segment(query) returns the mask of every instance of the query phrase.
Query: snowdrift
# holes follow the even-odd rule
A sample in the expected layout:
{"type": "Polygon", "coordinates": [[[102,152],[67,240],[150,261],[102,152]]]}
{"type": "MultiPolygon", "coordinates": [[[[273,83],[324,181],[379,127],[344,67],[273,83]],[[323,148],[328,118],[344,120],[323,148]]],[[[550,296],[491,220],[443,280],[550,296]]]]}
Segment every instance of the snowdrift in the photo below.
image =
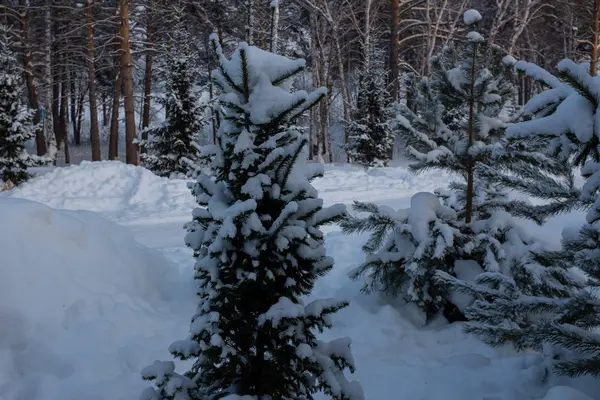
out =
{"type": "MultiPolygon", "coordinates": [[[[25,200],[0,198],[0,347],[0,400],[74,399],[106,399],[105,395],[86,394],[94,385],[103,385],[96,380],[129,372],[128,381],[138,383],[139,369],[152,360],[152,355],[136,349],[136,345],[143,342],[141,338],[159,334],[176,310],[175,303],[193,304],[192,286],[187,291],[176,282],[180,271],[170,264],[160,252],[138,245],[127,230],[91,212],[54,210],[44,205],[25,200]]],[[[162,346],[170,340],[161,338],[162,346]]],[[[183,310],[189,316],[192,310],[183,310]]]]}
{"type": "Polygon", "coordinates": [[[34,200],[58,209],[85,210],[99,212],[113,220],[117,221],[144,218],[179,216],[183,214],[190,216],[195,203],[184,180],[171,180],[157,176],[148,170],[138,166],[133,166],[117,161],[90,162],[84,161],[79,165],[54,169],[50,172],[37,177],[13,191],[9,196],[34,200]]]}

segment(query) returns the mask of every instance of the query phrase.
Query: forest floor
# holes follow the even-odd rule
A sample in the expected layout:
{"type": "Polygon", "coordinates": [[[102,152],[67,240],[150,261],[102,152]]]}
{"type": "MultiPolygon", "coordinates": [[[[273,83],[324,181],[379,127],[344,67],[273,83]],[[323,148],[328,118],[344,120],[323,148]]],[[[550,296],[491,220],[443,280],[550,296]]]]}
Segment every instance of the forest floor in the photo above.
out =
{"type": "MultiPolygon", "coordinates": [[[[188,221],[195,203],[184,181],[158,178],[146,170],[117,162],[83,163],[75,167],[38,170],[39,176],[17,189],[0,195],[0,361],[0,400],[134,400],[148,383],[141,381],[140,370],[157,359],[172,360],[167,350],[170,343],[186,336],[195,305],[192,252],[183,245],[183,223],[188,221]]],[[[588,378],[572,380],[547,376],[542,356],[535,354],[516,354],[510,349],[492,349],[462,331],[462,326],[438,320],[424,327],[422,315],[411,307],[360,292],[361,283],[350,280],[347,274],[365,258],[360,249],[367,236],[345,236],[336,225],[325,229],[327,252],[337,260],[331,274],[319,280],[312,297],[338,297],[350,300],[350,306],[334,316],[334,328],[324,333],[325,339],[349,335],[357,367],[354,377],[362,383],[367,400],[599,400],[600,384],[588,378]]],[[[403,166],[370,170],[342,165],[328,165],[325,176],[313,182],[327,205],[341,202],[350,205],[353,200],[371,201],[397,208],[407,207],[413,194],[446,186],[451,177],[437,172],[414,176],[403,166]]],[[[572,214],[556,218],[543,228],[525,223],[531,233],[552,243],[558,243],[561,227],[581,224],[584,215],[572,214]]],[[[178,361],[178,371],[187,366],[178,361]]]]}

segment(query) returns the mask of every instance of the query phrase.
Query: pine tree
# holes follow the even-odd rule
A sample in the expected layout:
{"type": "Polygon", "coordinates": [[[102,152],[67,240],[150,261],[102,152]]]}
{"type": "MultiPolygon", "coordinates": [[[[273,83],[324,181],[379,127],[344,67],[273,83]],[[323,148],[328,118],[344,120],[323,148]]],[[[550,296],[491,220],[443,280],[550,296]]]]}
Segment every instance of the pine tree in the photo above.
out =
{"type": "Polygon", "coordinates": [[[347,121],[349,144],[346,149],[351,160],[362,165],[372,167],[386,167],[392,156],[396,135],[390,124],[393,118],[393,114],[391,106],[391,97],[388,92],[384,64],[385,59],[383,53],[377,49],[372,48],[358,73],[358,94],[356,110],[351,121],[347,121]]]}
{"type": "Polygon", "coordinates": [[[141,144],[147,148],[148,152],[141,154],[142,165],[161,176],[169,177],[186,176],[194,166],[199,154],[198,138],[206,124],[204,113],[204,106],[200,101],[200,93],[196,84],[199,73],[196,57],[193,50],[190,36],[183,27],[179,27],[170,42],[171,50],[167,53],[165,67],[166,89],[166,96],[163,100],[166,111],[167,118],[162,124],[148,129],[149,142],[141,144]]]}
{"type": "Polygon", "coordinates": [[[22,102],[21,93],[23,86],[18,60],[9,47],[9,28],[0,25],[0,178],[4,183],[17,185],[29,179],[30,175],[27,170],[30,167],[43,165],[51,161],[43,157],[29,155],[26,150],[26,143],[35,137],[36,126],[32,123],[35,110],[29,110],[22,102]]]}
{"type": "Polygon", "coordinates": [[[325,208],[309,181],[322,174],[322,166],[310,168],[303,160],[307,138],[292,126],[293,121],[320,100],[325,94],[323,89],[309,94],[303,91],[290,93],[287,89],[289,80],[304,69],[304,60],[291,60],[241,43],[229,60],[224,56],[215,35],[210,39],[219,57],[219,69],[212,74],[221,90],[221,119],[217,145],[205,147],[203,154],[210,158],[214,179],[201,173],[192,189],[200,207],[193,211],[193,221],[187,225],[186,243],[194,250],[200,302],[192,321],[189,338],[172,344],[169,351],[177,357],[195,362],[184,376],[174,374],[169,365],[160,364],[145,374],[148,379],[159,378],[158,387],[145,392],[146,399],[188,398],[267,399],[312,399],[315,392],[322,390],[334,399],[364,399],[360,384],[345,380],[344,369],[354,370],[349,338],[324,342],[317,339],[315,334],[331,326],[331,315],[348,304],[337,299],[317,300],[305,305],[301,298],[310,293],[317,278],[326,274],[333,266],[333,260],[326,256],[320,226],[340,220],[346,212],[343,205],[325,208]]]}

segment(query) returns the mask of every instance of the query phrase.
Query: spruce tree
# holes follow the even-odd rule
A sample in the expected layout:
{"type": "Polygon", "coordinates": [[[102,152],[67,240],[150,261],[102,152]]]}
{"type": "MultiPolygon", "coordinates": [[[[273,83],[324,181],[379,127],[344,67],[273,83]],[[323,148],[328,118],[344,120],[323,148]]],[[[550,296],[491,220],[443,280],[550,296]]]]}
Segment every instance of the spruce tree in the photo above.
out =
{"type": "Polygon", "coordinates": [[[362,249],[367,255],[365,262],[352,272],[351,277],[357,279],[368,276],[363,290],[367,292],[380,291],[392,296],[399,296],[418,305],[425,313],[428,318],[434,317],[438,312],[448,307],[449,292],[441,285],[432,285],[435,272],[441,270],[453,273],[453,266],[456,260],[455,248],[464,244],[465,237],[460,230],[456,212],[452,209],[441,204],[438,198],[433,193],[419,193],[412,196],[410,209],[394,210],[386,206],[379,206],[371,203],[355,202],[354,211],[368,214],[364,217],[349,216],[341,224],[343,231],[350,234],[354,233],[371,232],[370,238],[362,249]]]}
{"type": "Polygon", "coordinates": [[[198,138],[206,124],[204,113],[204,106],[200,101],[200,92],[196,84],[199,74],[198,61],[193,49],[190,37],[184,27],[180,26],[175,31],[174,37],[169,41],[170,51],[167,53],[164,72],[166,80],[165,89],[166,95],[163,101],[166,111],[166,120],[158,126],[148,128],[148,143],[141,143],[149,152],[141,154],[142,165],[160,176],[171,177],[177,177],[186,176],[194,167],[200,153],[198,138]]]}
{"type": "MultiPolygon", "coordinates": [[[[488,185],[487,181],[476,179],[476,167],[489,161],[496,145],[502,141],[506,121],[502,115],[505,106],[512,101],[514,90],[502,61],[504,55],[500,48],[487,42],[476,30],[468,33],[466,42],[446,46],[430,60],[430,77],[423,77],[415,88],[414,111],[403,105],[397,118],[397,129],[408,145],[408,155],[414,162],[409,168],[416,173],[430,169],[438,169],[458,174],[464,179],[453,184],[453,190],[465,192],[453,197],[461,203],[456,208],[467,223],[479,217],[489,215],[489,210],[499,206],[507,200],[505,194],[488,185]]],[[[464,18],[472,29],[481,18],[477,12],[477,18],[464,18]]]]}
{"type": "MultiPolygon", "coordinates": [[[[600,202],[597,197],[600,186],[600,149],[598,135],[598,112],[600,105],[600,85],[585,66],[564,59],[559,65],[560,79],[541,68],[524,62],[517,63],[516,68],[549,88],[530,100],[526,108],[533,111],[536,118],[509,126],[508,134],[516,140],[543,140],[561,162],[580,168],[585,182],[579,193],[578,202],[571,201],[566,210],[573,208],[589,208],[585,225],[579,230],[568,229],[563,232],[562,248],[558,251],[534,251],[529,253],[528,262],[516,266],[521,274],[509,279],[493,276],[480,280],[479,285],[468,285],[462,282],[454,282],[458,288],[477,299],[468,312],[474,320],[466,327],[492,346],[510,343],[520,350],[532,348],[541,351],[551,347],[556,369],[559,373],[574,376],[587,374],[600,377],[600,301],[596,295],[600,282],[600,202]]],[[[560,191],[553,193],[549,187],[548,197],[571,197],[576,192],[560,191]]],[[[445,275],[448,282],[453,279],[445,275]]]]}
{"type": "Polygon", "coordinates": [[[27,170],[30,167],[39,166],[51,162],[47,158],[29,155],[26,149],[27,142],[34,138],[36,128],[32,121],[35,110],[30,110],[22,102],[22,91],[23,87],[22,76],[17,58],[9,46],[10,42],[8,34],[9,29],[0,25],[0,179],[6,184],[10,183],[17,185],[29,179],[30,175],[27,170]]]}
{"type": "MultiPolygon", "coordinates": [[[[500,114],[513,97],[513,89],[506,75],[502,52],[495,46],[487,44],[479,33],[471,30],[466,43],[447,46],[431,59],[431,76],[414,81],[413,110],[401,105],[396,127],[407,143],[408,156],[414,161],[409,168],[416,173],[430,169],[439,169],[454,173],[463,179],[437,191],[437,200],[431,193],[427,200],[422,196],[412,202],[409,209],[396,212],[373,204],[355,203],[355,211],[370,213],[364,217],[350,217],[343,224],[344,230],[349,233],[367,231],[373,233],[364,250],[369,254],[366,261],[355,271],[354,278],[369,274],[366,290],[376,288],[399,295],[407,301],[414,302],[431,318],[441,311],[451,320],[463,318],[460,312],[471,301],[456,295],[435,277],[438,270],[450,276],[469,280],[486,271],[508,274],[514,255],[506,250],[515,246],[526,248],[533,243],[503,209],[510,200],[506,191],[493,182],[480,178],[477,174],[478,164],[504,162],[508,159],[492,159],[498,148],[503,148],[505,123],[500,114]]],[[[480,20],[480,14],[473,10],[466,13],[465,20],[472,26],[480,20]]]]}
{"type": "Polygon", "coordinates": [[[367,51],[367,56],[358,72],[358,83],[357,106],[351,121],[347,121],[346,128],[348,130],[349,144],[345,147],[351,161],[369,167],[385,167],[392,158],[396,134],[391,127],[391,122],[394,117],[391,106],[391,97],[388,92],[384,62],[385,58],[381,51],[372,46],[367,51]]]}
{"type": "Polygon", "coordinates": [[[195,361],[191,369],[183,375],[174,374],[171,364],[158,363],[144,372],[147,379],[157,379],[157,388],[148,389],[143,396],[147,399],[189,398],[194,399],[312,399],[315,393],[322,390],[333,399],[364,400],[360,384],[345,380],[344,369],[354,369],[348,337],[326,342],[317,339],[318,332],[331,326],[331,315],[348,304],[336,299],[316,300],[305,305],[302,298],[311,292],[317,278],[326,274],[333,266],[333,260],[326,256],[320,226],[340,220],[346,212],[342,205],[326,208],[310,181],[324,172],[321,166],[304,164],[303,160],[307,137],[292,126],[294,120],[319,101],[326,92],[321,89],[309,94],[303,91],[289,92],[289,80],[304,69],[304,60],[291,60],[242,43],[228,60],[224,55],[214,35],[211,40],[219,58],[219,68],[212,74],[223,93],[219,96],[221,117],[217,145],[205,147],[203,154],[210,159],[214,178],[201,173],[192,189],[200,207],[193,211],[193,221],[187,225],[186,243],[194,250],[200,303],[192,320],[189,338],[171,344],[170,351],[175,357],[195,361]]]}

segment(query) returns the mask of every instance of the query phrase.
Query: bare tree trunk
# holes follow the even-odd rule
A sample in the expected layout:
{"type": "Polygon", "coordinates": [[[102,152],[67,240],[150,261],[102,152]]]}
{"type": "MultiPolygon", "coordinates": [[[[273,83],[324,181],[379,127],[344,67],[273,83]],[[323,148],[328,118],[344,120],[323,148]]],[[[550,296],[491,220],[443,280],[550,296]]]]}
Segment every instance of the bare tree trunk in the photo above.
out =
{"type": "Polygon", "coordinates": [[[254,27],[255,23],[254,6],[254,0],[246,0],[247,14],[246,40],[249,45],[254,45],[254,27]]]}
{"type": "Polygon", "coordinates": [[[398,58],[399,48],[398,31],[400,23],[400,5],[399,0],[391,0],[390,27],[389,62],[389,70],[388,81],[389,91],[394,101],[398,101],[399,95],[399,86],[398,81],[399,69],[398,58]]]}
{"type": "MultiPolygon", "coordinates": [[[[150,121],[151,93],[152,88],[153,58],[153,51],[151,15],[148,11],[147,20],[147,40],[148,46],[146,50],[146,58],[144,80],[144,97],[142,123],[142,141],[146,142],[148,138],[148,134],[146,129],[149,125],[150,121]]],[[[140,150],[142,154],[146,152],[146,146],[142,146],[140,150]]]]}
{"type": "Polygon", "coordinates": [[[95,51],[93,25],[94,21],[93,14],[93,0],[86,0],[86,7],[87,31],[87,56],[88,78],[88,90],[90,117],[90,138],[92,150],[92,161],[101,161],[101,153],[97,104],[96,81],[95,58],[95,51]]]}
{"type": "Polygon", "coordinates": [[[87,89],[82,86],[82,84],[80,84],[80,91],[79,96],[77,102],[77,113],[76,128],[75,126],[76,131],[76,135],[80,138],[81,138],[82,125],[83,115],[83,111],[84,101],[87,89]]]}
{"type": "Polygon", "coordinates": [[[77,110],[77,98],[76,85],[75,83],[76,79],[76,75],[73,70],[69,75],[69,90],[70,112],[70,119],[72,126],[75,146],[81,146],[81,131],[77,129],[77,123],[78,119],[77,110]]]}
{"type": "Polygon", "coordinates": [[[63,57],[63,66],[61,74],[60,106],[59,120],[59,124],[61,135],[61,140],[64,147],[65,161],[66,164],[70,164],[70,155],[68,139],[68,103],[67,74],[68,74],[66,65],[67,65],[66,61],[63,57]]]}
{"type": "Polygon", "coordinates": [[[37,125],[36,134],[36,151],[38,156],[46,155],[47,149],[43,129],[40,123],[41,121],[41,114],[31,63],[31,51],[29,47],[28,32],[29,27],[28,10],[23,10],[19,15],[21,43],[22,45],[22,58],[25,82],[27,87],[29,101],[29,105],[35,112],[33,119],[33,123],[37,125]]]}
{"type": "Polygon", "coordinates": [[[117,78],[115,82],[115,86],[112,109],[111,123],[109,141],[109,160],[114,160],[118,158],[118,151],[119,129],[119,110],[121,93],[122,83],[121,74],[119,73],[117,78]]]}
{"type": "Polygon", "coordinates": [[[108,108],[107,104],[108,100],[105,89],[102,89],[101,92],[102,113],[103,121],[102,125],[104,127],[108,126],[109,123],[108,108]]]}
{"type": "Polygon", "coordinates": [[[271,32],[270,51],[273,53],[277,53],[278,38],[279,26],[279,1],[277,0],[272,3],[271,28],[271,32]]]}
{"type": "Polygon", "coordinates": [[[61,134],[59,112],[60,83],[59,81],[57,64],[55,60],[56,58],[56,54],[55,52],[52,58],[51,74],[52,78],[52,104],[51,108],[53,124],[53,132],[54,132],[58,148],[59,150],[61,146],[61,134]]]}
{"type": "MultiPolygon", "coordinates": [[[[320,75],[319,77],[320,67],[319,52],[317,48],[318,40],[318,18],[316,13],[311,13],[309,17],[312,38],[311,43],[311,84],[313,89],[316,89],[320,83],[320,75]]],[[[310,112],[309,149],[309,159],[314,160],[319,158],[319,131],[320,104],[319,107],[311,107],[310,112]]],[[[324,99],[321,103],[325,101],[324,99]]]]}
{"type": "Polygon", "coordinates": [[[598,69],[599,47],[600,23],[600,0],[594,0],[593,18],[592,31],[593,36],[592,41],[592,49],[590,67],[590,74],[596,77],[598,69]]]}
{"type": "Polygon", "coordinates": [[[138,153],[136,144],[134,142],[136,134],[134,99],[132,72],[132,58],[130,42],[129,13],[129,0],[120,0],[121,36],[122,40],[121,57],[121,69],[122,85],[124,97],[125,118],[126,128],[126,164],[138,165],[138,153]]]}
{"type": "Polygon", "coordinates": [[[48,142],[47,152],[50,157],[54,159],[54,163],[56,163],[57,148],[56,137],[54,131],[53,104],[53,82],[52,78],[53,68],[52,46],[53,42],[52,27],[52,14],[51,10],[52,0],[46,0],[46,9],[44,18],[46,27],[44,32],[45,40],[45,105],[46,115],[44,121],[44,133],[48,142]]]}

